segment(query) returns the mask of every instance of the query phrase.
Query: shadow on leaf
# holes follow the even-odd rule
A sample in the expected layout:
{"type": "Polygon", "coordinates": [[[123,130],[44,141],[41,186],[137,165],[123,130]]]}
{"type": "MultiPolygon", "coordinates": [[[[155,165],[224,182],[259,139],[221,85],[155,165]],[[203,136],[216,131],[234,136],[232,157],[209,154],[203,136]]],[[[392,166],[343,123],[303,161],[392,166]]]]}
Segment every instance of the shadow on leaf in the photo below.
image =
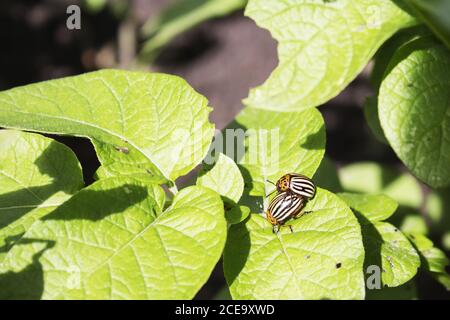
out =
{"type": "Polygon", "coordinates": [[[369,266],[374,265],[382,268],[382,260],[381,253],[382,245],[384,241],[382,237],[374,225],[363,215],[357,211],[353,210],[356,216],[361,227],[362,236],[363,240],[363,244],[365,252],[364,267],[364,272],[367,282],[367,276],[366,271],[369,266]]]}
{"type": "Polygon", "coordinates": [[[308,135],[305,141],[303,141],[300,145],[301,148],[309,150],[322,150],[323,148],[323,144],[324,138],[326,135],[325,129],[325,125],[323,123],[320,128],[315,132],[311,134],[308,135]]]}
{"type": "Polygon", "coordinates": [[[31,263],[27,265],[24,269],[18,272],[11,271],[1,274],[0,275],[0,300],[36,300],[41,298],[44,290],[44,274],[42,265],[39,260],[46,251],[54,246],[56,242],[37,239],[30,239],[26,238],[21,240],[20,244],[26,245],[33,243],[41,243],[46,244],[44,248],[34,254],[31,259],[31,263]]]}
{"type": "Polygon", "coordinates": [[[129,184],[124,185],[107,190],[93,190],[85,189],[80,191],[73,197],[46,216],[42,218],[43,221],[48,220],[85,220],[98,221],[103,219],[112,214],[123,212],[128,208],[146,199],[148,195],[147,188],[129,184]]]}
{"type": "Polygon", "coordinates": [[[19,219],[42,204],[53,195],[60,191],[70,194],[76,191],[73,185],[69,185],[66,180],[60,176],[65,173],[58,170],[53,162],[56,160],[61,153],[61,146],[54,140],[34,162],[42,175],[47,175],[52,179],[52,183],[41,186],[25,187],[22,189],[6,193],[0,195],[0,230],[19,219]]]}
{"type": "Polygon", "coordinates": [[[240,273],[244,267],[249,255],[250,251],[250,234],[245,222],[248,218],[241,223],[230,226],[227,236],[224,261],[226,261],[226,265],[224,265],[224,270],[227,282],[229,286],[231,286],[240,273]]]}

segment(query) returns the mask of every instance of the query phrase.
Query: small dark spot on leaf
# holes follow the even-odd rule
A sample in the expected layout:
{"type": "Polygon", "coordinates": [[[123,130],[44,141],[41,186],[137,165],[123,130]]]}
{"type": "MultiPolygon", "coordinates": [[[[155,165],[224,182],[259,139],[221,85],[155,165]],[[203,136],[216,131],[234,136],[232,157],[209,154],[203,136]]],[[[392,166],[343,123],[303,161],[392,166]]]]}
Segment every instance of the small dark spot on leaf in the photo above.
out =
{"type": "Polygon", "coordinates": [[[305,258],[305,259],[309,259],[310,257],[310,255],[306,255],[305,258]]]}
{"type": "Polygon", "coordinates": [[[414,239],[415,239],[415,236],[414,235],[410,235],[411,238],[414,239]]]}
{"type": "Polygon", "coordinates": [[[400,231],[396,228],[393,230],[396,232],[400,231]]]}
{"type": "Polygon", "coordinates": [[[341,268],[342,264],[342,262],[341,264],[340,262],[336,264],[336,268],[338,269],[341,268]]]}

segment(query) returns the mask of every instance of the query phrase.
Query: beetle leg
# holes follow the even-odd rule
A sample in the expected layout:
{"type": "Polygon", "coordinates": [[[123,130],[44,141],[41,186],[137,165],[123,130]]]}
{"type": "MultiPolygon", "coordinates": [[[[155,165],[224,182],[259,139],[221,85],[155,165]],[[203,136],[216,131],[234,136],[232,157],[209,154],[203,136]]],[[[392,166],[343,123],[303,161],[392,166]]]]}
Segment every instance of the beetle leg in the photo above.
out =
{"type": "Polygon", "coordinates": [[[273,229],[272,230],[274,234],[278,234],[280,229],[280,226],[278,225],[273,225],[273,229]]]}
{"type": "Polygon", "coordinates": [[[292,225],[278,225],[278,224],[273,226],[273,233],[278,234],[279,234],[280,230],[284,227],[288,227],[290,230],[292,234],[294,231],[292,227],[292,225]]]}
{"type": "Polygon", "coordinates": [[[274,190],[268,194],[267,195],[266,197],[268,198],[269,197],[278,190],[275,190],[277,189],[274,190]]]}

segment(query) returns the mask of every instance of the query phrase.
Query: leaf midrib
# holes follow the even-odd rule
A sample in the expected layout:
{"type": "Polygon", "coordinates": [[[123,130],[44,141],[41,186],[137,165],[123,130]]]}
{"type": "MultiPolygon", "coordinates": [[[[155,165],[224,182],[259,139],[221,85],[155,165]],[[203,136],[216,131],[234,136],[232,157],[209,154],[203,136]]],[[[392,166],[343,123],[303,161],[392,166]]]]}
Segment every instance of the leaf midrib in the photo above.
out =
{"type": "MultiPolygon", "coordinates": [[[[30,115],[36,117],[41,117],[53,119],[66,121],[75,123],[79,125],[90,127],[101,131],[105,133],[121,140],[129,144],[144,156],[148,160],[163,174],[165,178],[170,180],[164,171],[160,167],[157,163],[153,161],[149,155],[148,155],[132,141],[118,133],[109,130],[100,126],[83,121],[69,118],[61,116],[57,116],[42,114],[37,115],[30,112],[21,111],[13,109],[8,111],[20,114],[30,115]]],[[[28,130],[36,132],[41,132],[61,134],[65,134],[64,132],[60,132],[54,131],[50,132],[48,131],[40,130],[25,128],[18,126],[14,129],[28,130]]],[[[97,139],[97,137],[91,137],[82,134],[78,136],[97,139]]],[[[109,145],[109,142],[104,141],[100,138],[99,140],[109,145]]]]}

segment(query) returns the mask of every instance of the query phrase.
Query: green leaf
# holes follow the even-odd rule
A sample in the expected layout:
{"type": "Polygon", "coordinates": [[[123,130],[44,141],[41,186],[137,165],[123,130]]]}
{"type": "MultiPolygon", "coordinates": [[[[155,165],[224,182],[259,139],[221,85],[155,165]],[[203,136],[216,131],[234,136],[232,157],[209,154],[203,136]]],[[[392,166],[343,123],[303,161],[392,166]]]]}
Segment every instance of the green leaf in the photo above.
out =
{"type": "Polygon", "coordinates": [[[365,264],[365,268],[371,265],[379,266],[382,270],[382,282],[385,286],[392,287],[396,287],[407,282],[415,275],[420,264],[419,256],[406,237],[400,230],[389,223],[381,222],[391,216],[396,210],[398,205],[396,201],[384,195],[370,195],[362,194],[340,193],[339,195],[355,212],[361,224],[366,255],[365,264]]]}
{"type": "Polygon", "coordinates": [[[413,208],[418,208],[422,205],[423,197],[420,185],[412,176],[406,173],[400,173],[388,167],[382,166],[376,163],[368,162],[360,162],[343,167],[339,171],[339,175],[340,181],[344,190],[350,192],[377,194],[384,194],[396,200],[400,205],[413,208]]]}
{"type": "Polygon", "coordinates": [[[361,1],[343,0],[339,1],[305,0],[250,0],[245,13],[257,22],[260,27],[268,29],[279,43],[278,51],[280,63],[269,78],[263,85],[252,90],[245,104],[251,107],[282,111],[296,111],[320,105],[337,95],[353,80],[369,61],[384,41],[400,29],[414,24],[415,20],[390,0],[371,1],[365,0],[361,1]]]}
{"type": "Polygon", "coordinates": [[[442,245],[445,250],[450,251],[450,231],[449,231],[445,233],[444,234],[442,238],[442,245]]]}
{"type": "Polygon", "coordinates": [[[339,170],[340,180],[345,191],[360,193],[379,194],[384,194],[395,200],[400,205],[396,214],[390,217],[389,221],[405,232],[416,231],[427,233],[427,226],[423,217],[418,213],[422,206],[423,198],[421,187],[415,178],[407,173],[402,173],[389,167],[370,162],[362,162],[346,166],[339,170]]]}
{"type": "Polygon", "coordinates": [[[80,165],[75,155],[68,147],[53,140],[40,135],[10,130],[0,130],[0,262],[13,245],[17,242],[28,228],[38,219],[47,214],[81,188],[84,184],[80,165]]]}
{"type": "Polygon", "coordinates": [[[191,299],[206,281],[221,255],[226,235],[226,223],[223,212],[223,203],[215,192],[199,187],[191,187],[180,191],[175,197],[171,206],[162,213],[165,197],[163,189],[153,183],[148,176],[127,176],[100,180],[77,194],[41,221],[37,221],[18,244],[11,250],[0,267],[0,297],[12,299],[37,298],[50,299],[191,299]]]}
{"type": "Polygon", "coordinates": [[[95,140],[91,140],[92,143],[96,151],[98,157],[101,163],[101,165],[95,173],[95,177],[98,179],[127,175],[133,175],[147,173],[159,181],[159,184],[169,183],[165,177],[154,167],[149,165],[148,160],[143,154],[136,152],[132,152],[127,148],[122,148],[115,146],[111,146],[105,143],[95,140]]]}
{"type": "Polygon", "coordinates": [[[423,38],[408,43],[399,49],[390,63],[389,69],[380,87],[379,100],[379,115],[381,124],[387,139],[398,156],[412,172],[417,177],[433,187],[442,187],[450,184],[450,139],[450,119],[447,115],[450,109],[449,101],[450,75],[450,54],[447,48],[435,42],[430,38],[423,38]]]}
{"type": "Polygon", "coordinates": [[[376,195],[365,194],[343,193],[338,193],[338,196],[344,200],[350,208],[364,214],[367,219],[373,222],[385,220],[388,218],[397,210],[398,206],[397,202],[391,198],[387,196],[382,194],[376,195]]]}
{"type": "Polygon", "coordinates": [[[405,2],[427,25],[447,46],[450,50],[450,18],[449,14],[450,10],[450,2],[447,0],[406,0],[405,2]]]}
{"type": "Polygon", "coordinates": [[[434,237],[438,237],[442,239],[440,245],[447,250],[450,250],[450,200],[449,196],[450,192],[450,188],[444,188],[446,189],[433,190],[429,193],[426,199],[425,206],[425,211],[431,223],[431,232],[434,237]]]}
{"type": "Polygon", "coordinates": [[[209,188],[221,195],[224,201],[230,201],[233,203],[237,203],[241,197],[244,189],[244,181],[241,173],[235,162],[224,154],[220,153],[215,164],[212,168],[205,168],[203,172],[201,172],[197,180],[197,185],[209,188]]]}
{"type": "Polygon", "coordinates": [[[251,209],[245,206],[235,206],[226,212],[226,216],[228,224],[236,224],[240,223],[246,219],[251,213],[251,209]]]}
{"type": "Polygon", "coordinates": [[[364,244],[366,254],[364,264],[365,269],[373,265],[380,267],[382,271],[382,282],[384,286],[392,287],[396,287],[405,283],[411,279],[416,274],[420,264],[419,256],[406,237],[399,229],[388,223],[380,221],[391,216],[397,207],[396,202],[388,197],[383,195],[372,195],[341,193],[338,195],[344,199],[349,206],[353,209],[361,225],[364,244]]]}
{"type": "Polygon", "coordinates": [[[381,126],[378,114],[378,92],[388,66],[397,49],[408,42],[423,36],[430,35],[430,31],[422,25],[421,25],[403,29],[397,33],[387,41],[383,45],[378,51],[375,57],[375,61],[370,80],[376,92],[376,96],[368,97],[364,105],[364,112],[366,120],[372,132],[377,140],[386,144],[388,143],[381,126]]]}
{"type": "Polygon", "coordinates": [[[450,262],[444,252],[434,246],[433,242],[423,235],[415,233],[413,234],[408,234],[408,237],[414,245],[420,254],[422,261],[422,266],[439,282],[446,287],[447,290],[450,290],[450,275],[446,271],[446,267],[450,266],[450,262]]]}
{"type": "MultiPolygon", "coordinates": [[[[296,172],[311,177],[319,166],[324,154],[326,136],[323,119],[319,111],[312,109],[301,112],[279,113],[260,109],[246,108],[237,116],[236,121],[227,128],[234,129],[233,133],[241,137],[245,134],[245,139],[238,140],[236,157],[247,186],[250,196],[263,196],[275,188],[266,180],[276,181],[283,175],[290,172],[296,172]]],[[[231,138],[226,136],[227,149],[231,138]]],[[[230,154],[228,148],[226,154],[230,154]]]]}
{"type": "Polygon", "coordinates": [[[372,97],[367,98],[365,103],[363,107],[364,111],[364,115],[370,129],[374,136],[378,141],[383,143],[387,143],[383,130],[382,130],[378,115],[378,108],[377,97],[372,97]]]}
{"type": "Polygon", "coordinates": [[[419,214],[416,215],[410,214],[403,218],[403,220],[400,226],[400,228],[405,234],[408,233],[414,233],[427,234],[428,232],[428,227],[424,218],[424,217],[419,214]]]}
{"type": "Polygon", "coordinates": [[[421,36],[428,36],[432,34],[429,29],[422,25],[419,25],[401,30],[395,34],[380,47],[374,58],[374,64],[372,72],[370,79],[372,84],[377,92],[382,81],[386,70],[392,58],[395,54],[398,48],[413,40],[418,38],[421,36]]]}
{"type": "Polygon", "coordinates": [[[145,37],[150,37],[144,44],[140,55],[142,59],[151,60],[156,57],[160,49],[173,39],[178,35],[207,20],[226,15],[236,10],[243,8],[248,0],[178,0],[171,6],[156,17],[152,17],[145,24],[142,31],[145,37]]]}
{"type": "Polygon", "coordinates": [[[108,0],[84,0],[83,3],[87,10],[91,13],[97,13],[104,9],[104,8],[107,4],[108,0]]]}
{"type": "Polygon", "coordinates": [[[325,156],[321,162],[319,167],[313,177],[313,179],[316,185],[333,192],[337,192],[342,191],[342,187],[339,180],[337,169],[334,163],[330,159],[325,156]]]}
{"type": "Polygon", "coordinates": [[[416,251],[402,232],[391,224],[384,222],[378,222],[370,223],[369,220],[362,218],[362,216],[358,216],[362,230],[366,255],[364,266],[366,268],[371,265],[375,265],[381,267],[382,271],[382,285],[390,287],[396,287],[405,283],[414,277],[420,265],[420,259],[416,251]]]}
{"type": "Polygon", "coordinates": [[[363,259],[364,253],[360,227],[357,220],[345,203],[332,193],[319,188],[316,197],[308,203],[305,209],[313,211],[296,220],[287,222],[292,226],[294,233],[290,232],[288,228],[283,228],[278,235],[273,233],[271,224],[258,214],[252,214],[248,221],[230,227],[224,255],[224,271],[233,299],[364,299],[363,259]]]}
{"type": "MultiPolygon", "coordinates": [[[[208,115],[210,111],[205,98],[196,92],[181,78],[167,75],[115,70],[103,70],[77,76],[43,82],[0,92],[0,126],[37,131],[88,137],[101,142],[107,147],[107,151],[120,162],[127,157],[140,158],[133,153],[140,153],[146,161],[144,172],[158,172],[172,180],[187,173],[200,163],[206,154],[214,133],[213,125],[208,122],[208,115]]],[[[105,153],[99,152],[100,157],[105,153]]]]}

